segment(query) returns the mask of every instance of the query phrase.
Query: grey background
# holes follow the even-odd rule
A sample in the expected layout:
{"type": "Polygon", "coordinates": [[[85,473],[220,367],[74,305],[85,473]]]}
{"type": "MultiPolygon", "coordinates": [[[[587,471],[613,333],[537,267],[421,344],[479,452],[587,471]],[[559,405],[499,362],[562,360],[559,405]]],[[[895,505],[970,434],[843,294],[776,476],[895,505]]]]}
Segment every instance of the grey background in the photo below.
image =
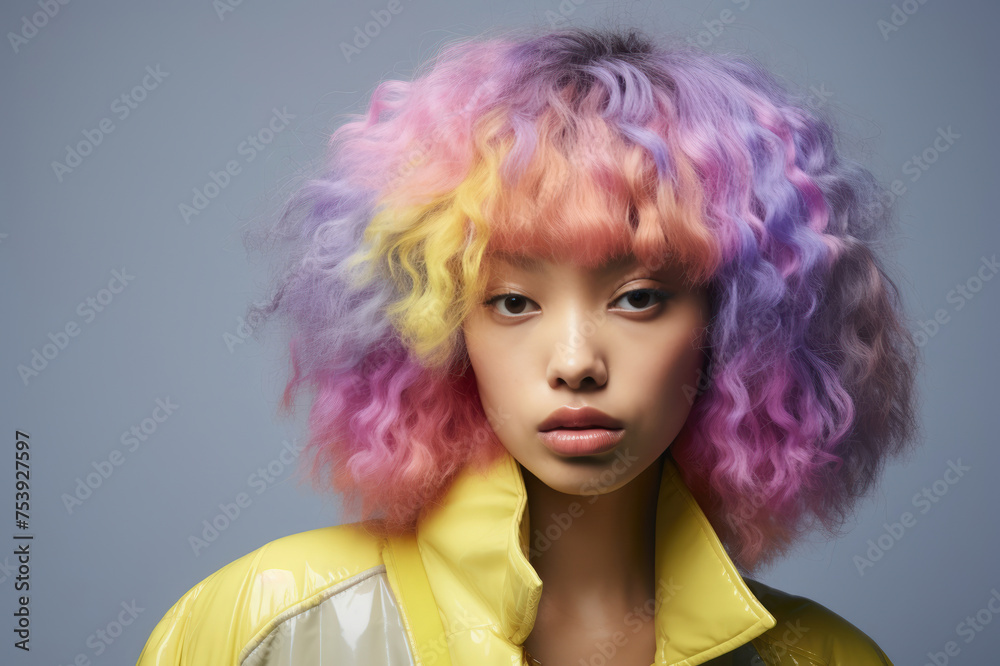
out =
{"type": "MultiPolygon", "coordinates": [[[[885,182],[903,182],[898,262],[915,334],[942,309],[948,318],[924,343],[921,388],[925,444],[914,458],[889,467],[882,487],[861,509],[849,535],[829,544],[815,539],[761,577],[764,582],[826,604],[871,635],[897,664],[922,664],[952,640],[960,651],[951,664],[993,664],[1000,649],[1000,620],[984,607],[1000,586],[997,484],[998,280],[983,282],[972,299],[947,297],[1000,249],[1000,231],[987,202],[996,192],[998,137],[995,127],[998,8],[987,2],[716,0],[652,2],[549,1],[501,3],[413,0],[349,63],[340,48],[387,2],[243,2],[220,17],[212,2],[146,2],[70,2],[15,51],[8,35],[0,49],[4,93],[0,227],[2,418],[0,592],[0,662],[17,664],[69,664],[81,653],[95,664],[133,664],[152,627],[181,594],[220,566],[280,536],[340,522],[337,502],[299,484],[290,464],[261,492],[250,476],[278,460],[284,441],[304,441],[305,407],[290,419],[276,414],[287,367],[279,335],[231,345],[246,304],[260,296],[267,265],[247,258],[239,234],[255,216],[266,215],[319,155],[341,112],[358,112],[377,81],[407,76],[446,39],[494,27],[528,23],[625,24],[697,38],[712,49],[749,51],[802,88],[814,87],[841,118],[852,154],[866,161],[885,182]],[[13,649],[15,596],[13,574],[14,433],[18,428],[31,436],[31,653],[13,649]],[[187,225],[177,210],[231,159],[243,170],[187,225]],[[188,540],[242,491],[252,503],[196,557],[188,540]],[[116,128],[60,182],[51,166],[107,116],[116,128]],[[16,369],[73,321],[80,330],[27,386],[16,369]],[[123,463],[71,513],[62,499],[117,448],[123,463]],[[296,116],[251,163],[237,151],[241,142],[267,125],[275,107],[296,116]],[[112,110],[112,101],[142,82],[147,65],[169,73],[124,120],[112,110]],[[179,406],[132,452],[122,445],[121,434],[152,416],[159,398],[179,406]],[[77,306],[107,287],[115,269],[135,276],[89,323],[77,306]],[[905,165],[950,127],[959,137],[915,181],[905,165]],[[132,601],[142,612],[100,655],[95,637],[132,601]],[[881,537],[892,546],[861,576],[856,561],[881,537]],[[937,480],[943,493],[923,514],[912,498],[937,480]],[[990,621],[968,641],[957,625],[977,613],[990,621]],[[908,510],[916,521],[896,540],[885,529],[908,510]],[[904,7],[916,10],[884,37],[878,26],[904,7]],[[949,460],[971,468],[951,486],[943,480],[949,460]]],[[[0,25],[4,34],[23,30],[22,19],[41,11],[37,1],[3,2],[0,25]]]]}

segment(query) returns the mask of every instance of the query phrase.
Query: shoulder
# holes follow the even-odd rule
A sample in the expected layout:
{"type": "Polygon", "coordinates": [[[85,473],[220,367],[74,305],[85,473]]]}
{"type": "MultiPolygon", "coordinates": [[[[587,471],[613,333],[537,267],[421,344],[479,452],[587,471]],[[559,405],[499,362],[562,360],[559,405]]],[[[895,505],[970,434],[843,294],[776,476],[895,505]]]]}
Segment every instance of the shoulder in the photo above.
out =
{"type": "Polygon", "coordinates": [[[268,635],[281,620],[305,611],[336,594],[384,571],[381,539],[367,531],[361,522],[297,533],[270,542],[219,569],[191,588],[171,607],[153,630],[138,661],[139,666],[211,664],[225,665],[242,663],[248,649],[268,635]]]}
{"type": "Polygon", "coordinates": [[[875,641],[851,623],[824,606],[808,598],[789,594],[746,577],[746,583],[757,598],[775,618],[777,625],[752,641],[765,664],[777,666],[788,664],[800,664],[804,666],[892,666],[891,662],[875,641]]]}

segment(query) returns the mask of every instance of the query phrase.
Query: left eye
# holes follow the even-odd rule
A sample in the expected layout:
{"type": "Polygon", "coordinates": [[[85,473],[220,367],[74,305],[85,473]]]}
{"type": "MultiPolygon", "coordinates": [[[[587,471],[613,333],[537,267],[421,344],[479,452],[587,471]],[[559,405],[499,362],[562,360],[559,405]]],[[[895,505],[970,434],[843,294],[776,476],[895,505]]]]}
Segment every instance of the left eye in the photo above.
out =
{"type": "Polygon", "coordinates": [[[622,309],[636,312],[648,309],[668,298],[669,294],[661,290],[653,289],[639,289],[628,292],[620,297],[615,302],[624,302],[633,309],[627,307],[622,309]]]}
{"type": "Polygon", "coordinates": [[[530,312],[529,304],[533,304],[533,301],[519,294],[513,293],[507,293],[494,296],[486,300],[484,305],[496,309],[500,304],[506,312],[500,312],[503,316],[510,317],[516,317],[530,312]]]}

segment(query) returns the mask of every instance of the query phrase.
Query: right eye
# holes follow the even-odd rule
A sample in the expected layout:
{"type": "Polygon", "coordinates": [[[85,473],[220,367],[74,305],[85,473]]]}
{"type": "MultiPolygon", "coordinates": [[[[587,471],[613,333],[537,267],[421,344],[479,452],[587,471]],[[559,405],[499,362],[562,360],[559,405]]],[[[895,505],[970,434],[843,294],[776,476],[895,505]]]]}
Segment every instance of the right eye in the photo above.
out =
{"type": "Polygon", "coordinates": [[[483,304],[494,309],[499,314],[506,317],[519,317],[530,312],[530,306],[535,305],[530,299],[519,294],[513,293],[506,293],[494,296],[486,300],[483,304]]]}

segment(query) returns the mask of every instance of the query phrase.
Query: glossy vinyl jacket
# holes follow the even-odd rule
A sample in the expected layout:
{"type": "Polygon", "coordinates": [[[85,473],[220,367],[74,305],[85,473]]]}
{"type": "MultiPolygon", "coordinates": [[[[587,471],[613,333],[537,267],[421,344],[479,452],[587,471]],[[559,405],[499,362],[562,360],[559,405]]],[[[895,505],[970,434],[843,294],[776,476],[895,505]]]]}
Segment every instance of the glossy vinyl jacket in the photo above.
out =
{"type": "MultiPolygon", "coordinates": [[[[278,539],[224,566],[184,594],[155,627],[138,661],[138,666],[290,666],[351,665],[530,666],[522,644],[532,629],[543,585],[526,556],[530,531],[521,466],[507,453],[483,475],[467,469],[458,476],[439,506],[425,512],[414,534],[384,539],[369,534],[362,523],[313,530],[278,539]]],[[[822,605],[741,577],[669,455],[664,462],[657,507],[655,544],[657,597],[624,621],[624,630],[612,637],[620,645],[647,620],[656,622],[655,665],[774,666],[892,666],[887,656],[867,635],[822,605]]],[[[596,664],[613,645],[594,645],[596,664]]]]}

